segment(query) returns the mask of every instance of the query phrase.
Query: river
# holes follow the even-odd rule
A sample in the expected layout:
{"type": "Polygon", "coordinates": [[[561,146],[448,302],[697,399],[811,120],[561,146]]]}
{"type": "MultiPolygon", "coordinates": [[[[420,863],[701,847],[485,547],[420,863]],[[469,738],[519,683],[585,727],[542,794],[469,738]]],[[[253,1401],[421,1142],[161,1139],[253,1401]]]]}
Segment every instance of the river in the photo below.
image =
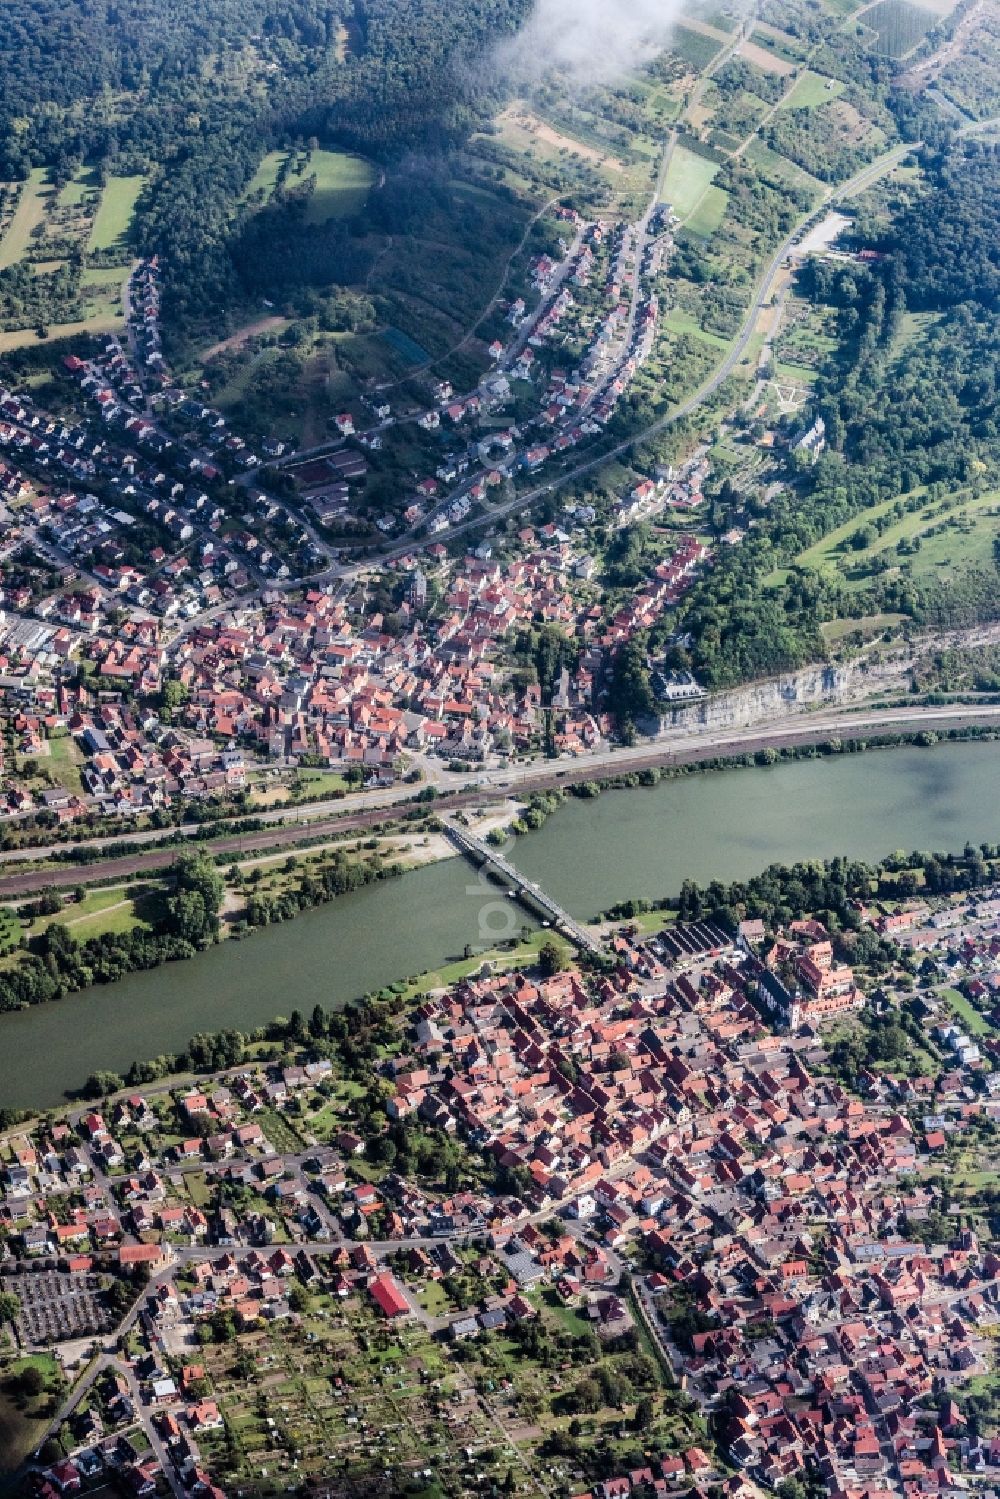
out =
{"type": "MultiPolygon", "coordinates": [[[[1000,841],[1000,746],[992,743],[955,743],[794,762],[764,769],[690,775],[647,788],[605,793],[598,800],[570,800],[541,830],[516,841],[512,860],[575,916],[586,920],[621,898],[675,893],[685,876],[701,881],[745,877],[773,862],[837,855],[876,859],[898,848],[960,849],[967,841],[1000,841]]],[[[400,978],[436,968],[497,928],[504,915],[503,901],[463,861],[449,860],[364,889],[237,943],[226,943],[189,963],[171,965],[0,1019],[0,1104],[10,1107],[53,1107],[96,1068],[124,1071],[132,1060],[181,1049],[198,1030],[249,1029],[296,1007],[306,1013],[318,1002],[329,1008],[400,978]]],[[[517,911],[515,929],[526,919],[517,911]]]]}

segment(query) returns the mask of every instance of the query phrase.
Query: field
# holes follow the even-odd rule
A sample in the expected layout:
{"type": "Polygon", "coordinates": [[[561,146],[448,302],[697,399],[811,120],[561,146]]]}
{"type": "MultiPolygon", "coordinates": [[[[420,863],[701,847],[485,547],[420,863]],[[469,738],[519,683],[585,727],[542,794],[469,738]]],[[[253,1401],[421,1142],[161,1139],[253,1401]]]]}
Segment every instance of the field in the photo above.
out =
{"type": "Polygon", "coordinates": [[[115,312],[109,310],[94,313],[81,320],[63,323],[54,323],[47,326],[45,337],[40,339],[33,328],[0,332],[0,355],[20,349],[58,341],[80,335],[117,332],[123,328],[124,316],[121,311],[115,312]]]}
{"type": "Polygon", "coordinates": [[[82,902],[72,901],[51,916],[36,917],[26,929],[28,935],[35,938],[53,924],[62,924],[67,926],[76,940],[81,941],[106,933],[119,933],[131,930],[143,921],[138,912],[144,901],[151,899],[149,887],[115,886],[86,891],[82,902]]]}
{"type": "Polygon", "coordinates": [[[13,219],[0,245],[0,270],[8,268],[23,259],[32,245],[33,233],[43,222],[51,191],[46,185],[46,171],[36,167],[22,188],[13,219]]]}
{"type": "Polygon", "coordinates": [[[691,233],[702,238],[708,238],[721,226],[729,201],[729,194],[723,189],[711,184],[704,193],[693,213],[687,221],[686,226],[691,233]]]}
{"type": "Polygon", "coordinates": [[[790,159],[774,151],[758,137],[750,142],[745,154],[747,160],[760,169],[763,175],[794,187],[806,187],[818,194],[823,190],[823,185],[819,180],[790,159]]]}
{"type": "Polygon", "coordinates": [[[26,1457],[43,1434],[48,1423],[52,1395],[48,1391],[54,1387],[58,1374],[55,1359],[49,1355],[37,1355],[32,1357],[19,1359],[5,1367],[0,1378],[0,1473],[12,1471],[26,1457]],[[37,1398],[25,1399],[16,1389],[16,1379],[29,1365],[38,1367],[46,1378],[47,1389],[37,1398]]]}
{"type": "Polygon", "coordinates": [[[90,237],[89,248],[94,251],[105,251],[123,248],[126,234],[130,228],[136,203],[145,183],[145,177],[136,175],[122,178],[111,178],[103,192],[99,208],[95,217],[90,237]]]}
{"type": "Polygon", "coordinates": [[[718,164],[678,144],[672,154],[662,195],[663,201],[668,202],[681,220],[685,221],[692,216],[709,189],[719,169],[718,164]]]}
{"type": "Polygon", "coordinates": [[[711,63],[721,49],[723,41],[704,31],[692,29],[682,24],[676,28],[671,41],[671,50],[694,70],[701,72],[711,63]]]}
{"type": "Polygon", "coordinates": [[[991,1027],[984,1017],[971,1003],[968,999],[957,990],[949,987],[940,991],[942,997],[956,1016],[959,1023],[965,1026],[966,1030],[973,1036],[990,1034],[991,1027]]]}
{"type": "Polygon", "coordinates": [[[356,213],[364,203],[375,180],[375,170],[369,162],[358,156],[323,151],[315,152],[308,170],[317,176],[316,189],[310,200],[307,215],[307,223],[321,223],[333,218],[347,218],[356,213]]]}
{"type": "Polygon", "coordinates": [[[64,733],[60,735],[51,735],[47,741],[48,753],[42,764],[65,789],[76,795],[82,794],[84,789],[80,774],[81,753],[71,735],[64,733]]]}
{"type": "MultiPolygon", "coordinates": [[[[864,586],[872,560],[902,547],[899,557],[907,562],[913,574],[943,581],[956,566],[990,563],[998,527],[999,493],[993,491],[978,496],[956,495],[936,505],[922,505],[886,526],[885,522],[899,500],[888,500],[860,514],[799,555],[797,565],[821,571],[842,564],[849,588],[864,586]],[[865,545],[856,545],[852,539],[864,535],[865,545]]],[[[920,497],[921,490],[900,498],[904,503],[920,497]]]]}
{"type": "Polygon", "coordinates": [[[322,223],[334,218],[348,218],[357,213],[367,197],[375,180],[375,170],[371,163],[360,157],[348,153],[317,150],[309,155],[291,156],[287,152],[273,151],[262,161],[246,193],[247,198],[261,192],[267,202],[278,183],[283,165],[291,163],[284,186],[291,190],[311,175],[316,177],[316,186],[308,205],[306,221],[313,224],[322,223]]]}
{"type": "Polygon", "coordinates": [[[666,327],[672,332],[694,338],[721,352],[728,351],[731,341],[720,335],[702,328],[694,314],[685,308],[676,305],[669,310],[666,319],[666,327]]]}
{"type": "Polygon", "coordinates": [[[877,38],[877,50],[894,58],[900,58],[913,49],[927,32],[937,23],[938,18],[931,12],[912,4],[907,0],[879,0],[875,6],[863,14],[863,24],[875,31],[877,38]]]}
{"type": "Polygon", "coordinates": [[[806,69],[799,77],[790,91],[782,101],[780,107],[784,109],[814,109],[828,102],[843,92],[845,86],[841,81],[832,79],[806,69]]]}
{"type": "Polygon", "coordinates": [[[795,69],[791,62],[753,41],[742,42],[737,52],[744,60],[766,72],[785,77],[795,69]]]}

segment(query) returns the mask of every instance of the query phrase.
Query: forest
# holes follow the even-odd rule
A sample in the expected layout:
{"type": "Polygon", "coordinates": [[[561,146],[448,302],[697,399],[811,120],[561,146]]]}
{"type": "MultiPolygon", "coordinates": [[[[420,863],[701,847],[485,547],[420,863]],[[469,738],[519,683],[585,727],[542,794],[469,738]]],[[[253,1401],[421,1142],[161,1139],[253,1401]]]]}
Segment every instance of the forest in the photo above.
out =
{"type": "MultiPolygon", "coordinates": [[[[136,0],[125,8],[104,0],[8,0],[0,33],[0,180],[23,180],[32,167],[45,167],[59,187],[86,161],[102,174],[145,174],[149,180],[136,212],[135,249],[164,257],[168,315],[176,323],[222,308],[240,286],[229,248],[241,198],[267,150],[307,138],[349,147],[388,162],[405,151],[440,147],[460,139],[491,107],[490,71],[483,61],[492,42],[523,20],[530,0],[221,0],[136,0]]],[[[346,246],[323,244],[324,265],[346,246]]]]}
{"type": "Polygon", "coordinates": [[[813,466],[792,468],[793,486],[766,508],[750,500],[755,526],[740,547],[726,549],[716,568],[690,593],[683,625],[694,637],[690,661],[702,680],[715,687],[799,666],[823,654],[820,624],[839,615],[899,611],[921,624],[965,624],[1000,614],[1000,574],[996,567],[970,569],[945,585],[922,582],[879,558],[867,587],[849,595],[837,578],[794,563],[799,553],[845,522],[878,504],[929,486],[933,496],[963,485],[987,485],[996,467],[1000,343],[996,328],[1000,266],[1000,153],[991,145],[963,144],[923,157],[926,191],[884,228],[872,247],[878,259],[848,263],[810,259],[800,272],[800,290],[812,303],[836,308],[836,345],[820,372],[810,414],[824,418],[829,448],[813,466]],[[933,327],[917,342],[903,337],[906,314],[932,311],[933,327]]]}

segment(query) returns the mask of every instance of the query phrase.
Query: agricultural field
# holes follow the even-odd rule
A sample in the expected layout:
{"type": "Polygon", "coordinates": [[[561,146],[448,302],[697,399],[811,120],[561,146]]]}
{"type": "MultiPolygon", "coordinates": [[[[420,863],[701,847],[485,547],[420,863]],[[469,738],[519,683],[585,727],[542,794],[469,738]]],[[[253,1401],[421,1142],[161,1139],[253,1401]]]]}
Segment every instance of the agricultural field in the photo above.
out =
{"type": "Polygon", "coordinates": [[[32,169],[29,179],[23,184],[10,184],[5,187],[7,192],[18,191],[17,202],[0,244],[0,270],[7,269],[23,260],[32,248],[36,233],[43,224],[53,191],[47,185],[47,174],[43,168],[32,169]]]}
{"type": "Polygon", "coordinates": [[[751,41],[772,55],[794,65],[799,64],[806,55],[807,45],[803,40],[766,22],[758,21],[751,35],[751,41]]]}
{"type": "Polygon", "coordinates": [[[875,32],[877,50],[893,58],[901,58],[916,47],[923,37],[938,22],[938,17],[931,11],[911,3],[907,0],[878,0],[873,7],[865,11],[862,18],[864,26],[875,32]]]}
{"type": "Polygon", "coordinates": [[[662,193],[663,201],[669,203],[682,222],[686,221],[698,208],[719,170],[717,163],[679,144],[674,149],[670,162],[662,193]]]}
{"type": "Polygon", "coordinates": [[[131,225],[136,203],[145,184],[145,177],[136,175],[122,178],[111,178],[101,194],[100,205],[93,219],[89,247],[92,251],[124,250],[126,238],[131,225]]]}
{"type": "Polygon", "coordinates": [[[102,189],[93,170],[82,167],[58,189],[41,169],[34,170],[26,183],[0,186],[0,271],[29,264],[34,281],[12,280],[11,292],[5,299],[0,345],[0,353],[79,333],[112,331],[123,326],[122,289],[128,273],[129,257],[126,237],[143,177],[113,178],[102,189]],[[88,254],[114,263],[88,267],[88,254]]]}
{"type": "Polygon", "coordinates": [[[795,70],[792,62],[752,40],[748,40],[741,43],[738,49],[738,55],[746,61],[764,72],[781,77],[787,76],[795,70]]]}
{"type": "Polygon", "coordinates": [[[954,39],[930,65],[923,65],[908,76],[924,84],[933,84],[943,98],[971,120],[982,121],[995,118],[1000,112],[1000,14],[994,5],[971,8],[956,27],[954,39]]]}
{"type": "Polygon", "coordinates": [[[721,50],[728,38],[724,35],[715,35],[708,29],[694,29],[688,25],[681,23],[676,26],[671,42],[671,51],[694,71],[702,72],[709,66],[721,50]]]}

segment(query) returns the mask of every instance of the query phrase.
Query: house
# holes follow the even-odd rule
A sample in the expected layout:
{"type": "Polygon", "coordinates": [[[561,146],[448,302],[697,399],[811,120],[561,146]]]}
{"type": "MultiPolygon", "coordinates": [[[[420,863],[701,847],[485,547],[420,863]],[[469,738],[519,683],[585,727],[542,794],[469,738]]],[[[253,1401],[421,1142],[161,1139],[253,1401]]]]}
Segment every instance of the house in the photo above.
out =
{"type": "Polygon", "coordinates": [[[391,1320],[410,1313],[410,1307],[391,1273],[387,1271],[376,1276],[369,1282],[368,1289],[372,1298],[385,1317],[391,1320]]]}

